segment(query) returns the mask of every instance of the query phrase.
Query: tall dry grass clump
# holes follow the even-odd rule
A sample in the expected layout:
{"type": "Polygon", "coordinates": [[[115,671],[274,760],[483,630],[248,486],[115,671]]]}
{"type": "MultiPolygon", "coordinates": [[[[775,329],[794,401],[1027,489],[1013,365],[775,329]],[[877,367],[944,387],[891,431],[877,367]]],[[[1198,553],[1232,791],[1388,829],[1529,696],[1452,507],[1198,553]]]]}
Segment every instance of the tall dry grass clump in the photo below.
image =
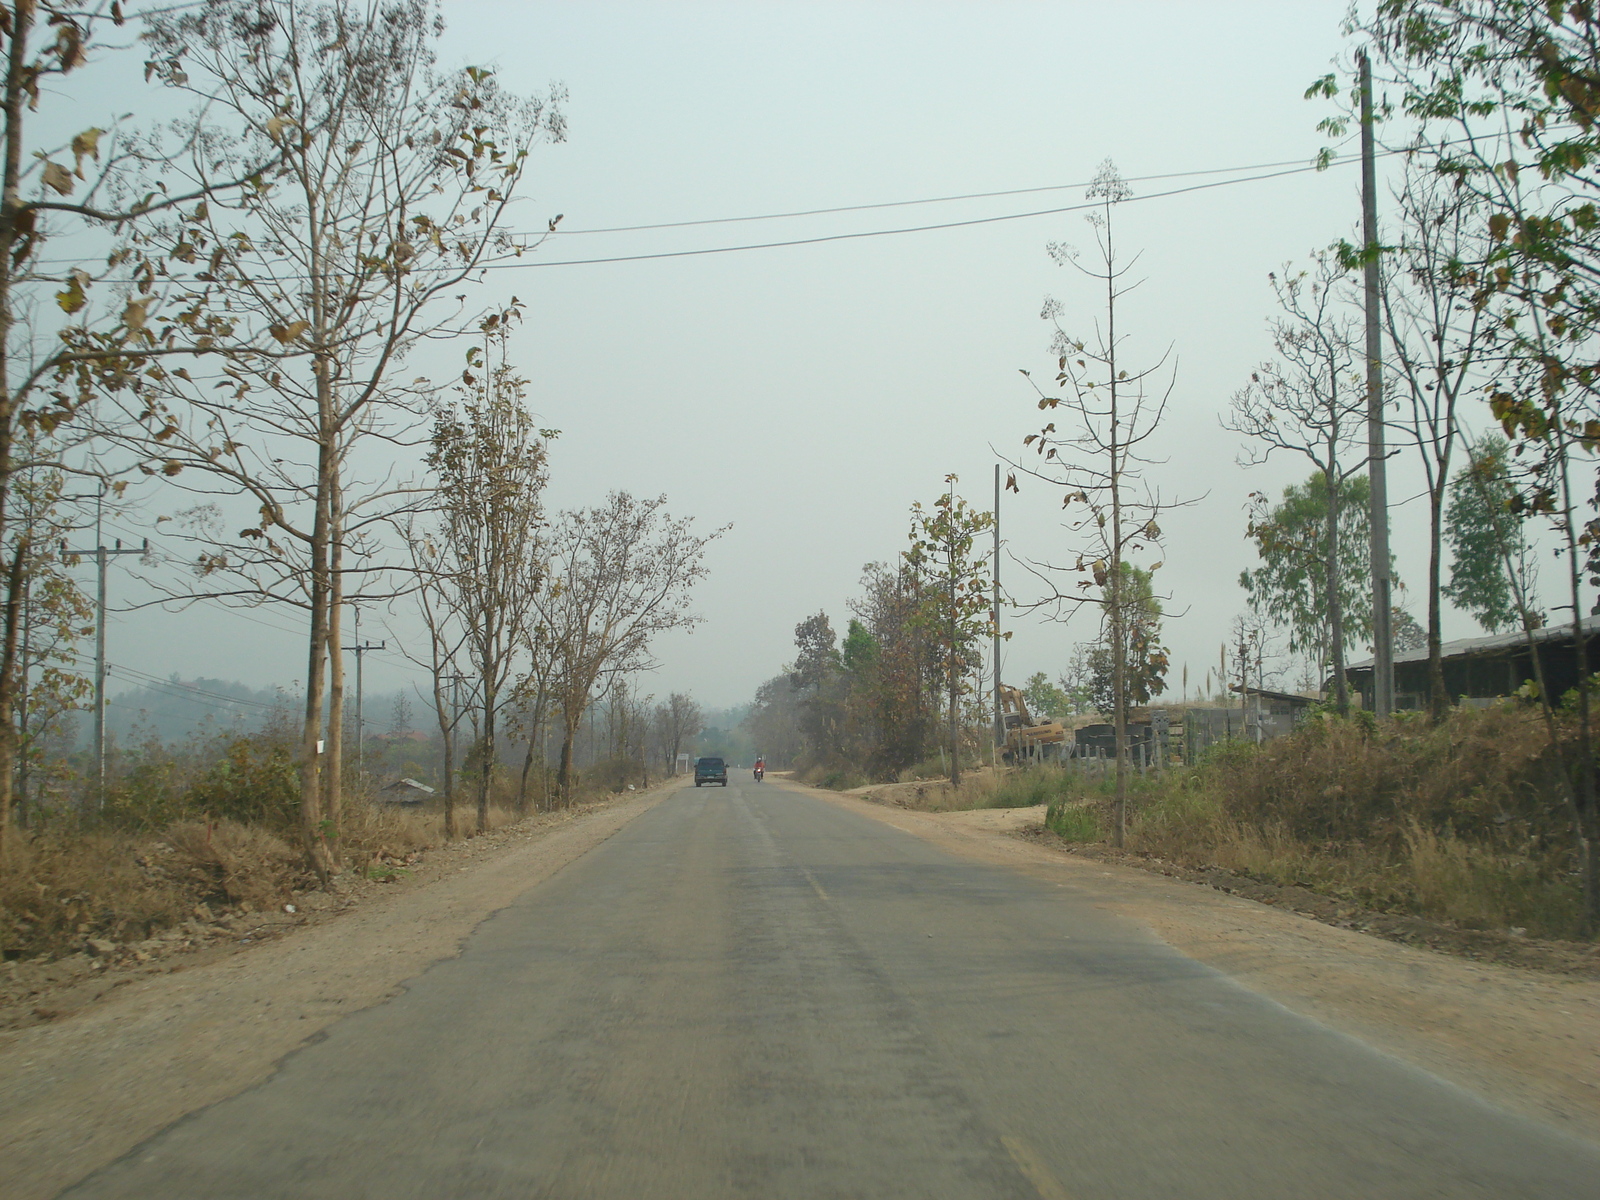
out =
{"type": "Polygon", "coordinates": [[[178,879],[150,866],[158,851],[155,839],[137,840],[116,832],[79,834],[58,831],[11,839],[5,870],[0,876],[0,943],[9,957],[25,954],[50,954],[78,948],[91,936],[134,941],[184,919],[195,902],[178,879]]]}
{"type": "Polygon", "coordinates": [[[1138,809],[1131,835],[1132,848],[1193,865],[1216,865],[1277,883],[1296,884],[1381,909],[1412,912],[1472,928],[1522,927],[1545,936],[1575,937],[1583,926],[1573,822],[1557,762],[1535,713],[1509,705],[1483,710],[1456,710],[1438,724],[1404,716],[1381,724],[1366,718],[1315,717],[1292,734],[1257,746],[1240,742],[1221,747],[1199,766],[1173,775],[1138,809]]]}

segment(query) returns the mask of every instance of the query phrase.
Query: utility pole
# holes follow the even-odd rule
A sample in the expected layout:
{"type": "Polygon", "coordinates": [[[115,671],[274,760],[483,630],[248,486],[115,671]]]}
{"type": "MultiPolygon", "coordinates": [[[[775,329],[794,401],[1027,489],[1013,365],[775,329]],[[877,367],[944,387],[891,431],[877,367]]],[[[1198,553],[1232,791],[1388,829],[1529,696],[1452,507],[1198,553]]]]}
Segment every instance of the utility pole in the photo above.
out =
{"type": "Polygon", "coordinates": [[[386,643],[363,644],[360,640],[359,629],[360,610],[357,606],[354,610],[354,628],[355,644],[344,648],[356,653],[356,728],[358,777],[364,779],[363,691],[363,663],[365,653],[374,650],[381,650],[385,648],[386,643]]]}
{"type": "Polygon", "coordinates": [[[132,554],[149,555],[149,541],[145,539],[142,549],[122,548],[119,538],[111,549],[102,544],[103,490],[96,495],[95,546],[93,550],[69,550],[63,541],[61,548],[63,555],[94,555],[97,569],[96,652],[94,688],[94,794],[93,805],[96,811],[103,807],[105,794],[106,744],[105,720],[107,663],[106,659],[107,585],[107,566],[109,557],[132,554]]]}
{"type": "Polygon", "coordinates": [[[994,737],[996,758],[1005,741],[1001,689],[1001,665],[1000,660],[1001,640],[999,619],[1000,615],[1000,528],[1001,466],[996,462],[994,470],[994,505],[992,581],[992,608],[991,613],[992,635],[994,737]]]}
{"type": "Polygon", "coordinates": [[[952,787],[960,787],[959,746],[959,713],[956,641],[957,635],[955,557],[954,541],[955,537],[953,484],[956,476],[947,476],[947,559],[949,619],[949,631],[947,677],[949,692],[949,731],[951,755],[950,764],[950,778],[952,787]]]}
{"type": "Polygon", "coordinates": [[[1394,703],[1394,678],[1392,632],[1392,591],[1388,528],[1380,310],[1380,273],[1376,191],[1374,116],[1370,60],[1364,51],[1357,54],[1360,75],[1365,313],[1365,345],[1367,365],[1368,466],[1370,493],[1371,561],[1374,651],[1374,713],[1381,718],[1392,714],[1394,703]]]}

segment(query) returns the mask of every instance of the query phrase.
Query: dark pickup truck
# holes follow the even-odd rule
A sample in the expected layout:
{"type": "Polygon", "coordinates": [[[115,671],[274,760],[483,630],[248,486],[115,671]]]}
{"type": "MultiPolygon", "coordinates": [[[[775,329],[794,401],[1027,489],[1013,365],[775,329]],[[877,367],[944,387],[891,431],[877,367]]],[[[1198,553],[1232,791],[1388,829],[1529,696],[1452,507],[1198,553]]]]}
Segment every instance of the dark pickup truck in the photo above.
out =
{"type": "Polygon", "coordinates": [[[725,787],[728,785],[726,761],[719,757],[703,757],[696,760],[694,781],[696,788],[706,783],[717,783],[725,787]]]}

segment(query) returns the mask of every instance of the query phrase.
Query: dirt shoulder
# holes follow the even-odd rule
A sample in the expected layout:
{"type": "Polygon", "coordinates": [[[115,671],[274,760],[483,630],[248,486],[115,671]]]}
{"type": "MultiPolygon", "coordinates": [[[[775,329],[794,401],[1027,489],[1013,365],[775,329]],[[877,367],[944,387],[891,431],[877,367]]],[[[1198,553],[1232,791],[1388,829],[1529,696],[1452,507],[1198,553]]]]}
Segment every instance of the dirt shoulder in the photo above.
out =
{"type": "Polygon", "coordinates": [[[1475,1092],[1491,1101],[1589,1139],[1600,1140],[1600,978],[1584,961],[1567,971],[1528,968],[1512,961],[1468,958],[1382,937],[1299,913],[1280,899],[1270,903],[1218,889],[1220,881],[1184,879],[1070,851],[1058,840],[1041,838],[1042,811],[1029,809],[928,813],[871,802],[857,796],[784,784],[934,842],[955,853],[1003,865],[1056,884],[1093,892],[1107,909],[1141,921],[1171,946],[1281,1004],[1475,1092]]]}
{"type": "Polygon", "coordinates": [[[238,1093],[269,1075],[280,1059],[350,1012],[381,1002],[433,963],[455,955],[477,924],[606,839],[682,784],[673,780],[655,789],[569,814],[553,814],[437,851],[401,884],[359,884],[343,893],[303,897],[291,922],[274,921],[218,935],[201,922],[189,932],[191,945],[145,962],[125,957],[99,969],[73,964],[76,976],[21,996],[13,982],[12,1027],[0,1033],[0,1155],[8,1200],[44,1200],[191,1111],[238,1093]]]}

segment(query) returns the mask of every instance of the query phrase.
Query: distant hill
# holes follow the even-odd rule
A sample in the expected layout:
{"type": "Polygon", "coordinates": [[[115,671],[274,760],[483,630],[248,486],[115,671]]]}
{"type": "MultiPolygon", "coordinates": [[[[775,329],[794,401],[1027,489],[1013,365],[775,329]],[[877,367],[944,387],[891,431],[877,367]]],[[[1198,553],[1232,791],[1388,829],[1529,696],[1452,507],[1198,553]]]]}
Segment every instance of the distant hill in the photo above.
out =
{"type": "MultiPolygon", "coordinates": [[[[197,732],[213,733],[231,729],[253,733],[271,720],[299,723],[304,705],[303,695],[280,688],[256,689],[238,682],[205,677],[186,679],[173,675],[164,680],[153,680],[119,691],[113,690],[107,699],[107,726],[109,735],[121,743],[138,742],[154,736],[165,742],[182,741],[197,732]]],[[[365,729],[369,736],[395,731],[396,703],[402,692],[369,692],[364,698],[365,729]]],[[[91,737],[92,717],[88,712],[78,713],[79,739],[91,737]]],[[[408,698],[404,722],[408,731],[427,721],[413,718],[408,698]]],[[[349,690],[347,712],[353,721],[353,690],[349,690]]],[[[424,727],[423,740],[431,736],[431,727],[424,727]]]]}
{"type": "MultiPolygon", "coordinates": [[[[204,677],[187,680],[174,675],[165,680],[146,682],[134,688],[110,693],[107,703],[107,734],[125,744],[154,736],[164,741],[181,741],[197,731],[218,732],[229,729],[251,731],[261,728],[270,717],[292,718],[303,702],[300,697],[278,689],[256,689],[237,682],[204,677]]],[[[91,724],[86,715],[78,724],[86,737],[91,724]]]]}

